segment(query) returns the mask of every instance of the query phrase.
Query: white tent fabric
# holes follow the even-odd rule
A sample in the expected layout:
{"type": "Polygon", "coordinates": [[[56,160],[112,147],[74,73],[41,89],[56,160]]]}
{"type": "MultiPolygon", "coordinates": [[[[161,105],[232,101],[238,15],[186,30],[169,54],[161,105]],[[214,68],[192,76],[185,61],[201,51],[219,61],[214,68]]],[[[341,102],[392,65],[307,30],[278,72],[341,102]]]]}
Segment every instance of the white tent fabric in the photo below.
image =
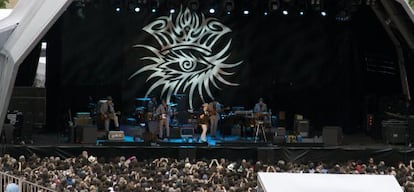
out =
{"type": "Polygon", "coordinates": [[[9,16],[11,13],[13,9],[0,9],[0,20],[1,20],[9,16]]]}
{"type": "Polygon", "coordinates": [[[403,192],[402,188],[399,185],[395,177],[391,175],[373,175],[351,174],[316,174],[284,173],[258,173],[258,182],[262,189],[258,191],[271,192],[375,192],[403,192]]]}
{"type": "Polygon", "coordinates": [[[70,4],[71,0],[19,0],[15,8],[8,17],[0,20],[0,132],[2,129],[3,125],[13,87],[18,69],[18,68],[21,63],[48,30],[60,16],[70,4]]]}

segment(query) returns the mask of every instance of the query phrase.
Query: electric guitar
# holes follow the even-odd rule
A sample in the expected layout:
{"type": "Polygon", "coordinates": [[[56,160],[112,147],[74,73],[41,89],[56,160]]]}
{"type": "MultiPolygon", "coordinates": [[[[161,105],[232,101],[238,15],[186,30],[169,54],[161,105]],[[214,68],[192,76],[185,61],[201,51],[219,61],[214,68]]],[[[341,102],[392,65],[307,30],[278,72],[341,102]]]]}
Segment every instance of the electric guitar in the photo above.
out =
{"type": "Polygon", "coordinates": [[[109,113],[109,112],[101,114],[101,118],[102,120],[113,119],[116,114],[117,116],[121,115],[121,112],[119,111],[114,113],[109,113]]]}

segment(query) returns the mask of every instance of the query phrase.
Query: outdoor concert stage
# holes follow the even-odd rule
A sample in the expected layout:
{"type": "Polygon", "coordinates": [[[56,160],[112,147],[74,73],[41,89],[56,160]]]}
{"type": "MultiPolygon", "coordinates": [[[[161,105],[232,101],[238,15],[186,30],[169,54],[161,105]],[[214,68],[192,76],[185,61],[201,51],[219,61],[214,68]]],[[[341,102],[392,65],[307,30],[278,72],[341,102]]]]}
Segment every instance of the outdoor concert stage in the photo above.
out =
{"type": "Polygon", "coordinates": [[[124,141],[115,141],[99,140],[95,143],[84,144],[74,143],[67,143],[63,138],[58,135],[50,134],[37,134],[33,136],[34,144],[18,145],[2,145],[1,150],[2,154],[7,153],[17,157],[23,154],[28,156],[34,153],[40,156],[58,156],[62,158],[78,156],[85,150],[89,152],[89,154],[100,157],[111,158],[117,156],[135,156],[139,159],[150,159],[163,157],[167,157],[181,159],[188,157],[192,159],[201,159],[224,158],[232,160],[245,159],[254,161],[271,162],[282,160],[296,162],[322,162],[331,163],[342,162],[350,160],[359,160],[366,161],[370,156],[377,160],[382,160],[391,165],[395,165],[400,161],[408,162],[414,158],[414,149],[405,145],[387,145],[373,140],[369,137],[364,135],[345,135],[342,144],[335,146],[326,146],[322,143],[295,143],[273,144],[270,142],[256,141],[252,138],[242,138],[235,136],[226,136],[224,138],[215,139],[209,138],[209,142],[206,144],[188,140],[176,139],[172,139],[151,144],[146,144],[141,140],[126,136],[124,141]]]}

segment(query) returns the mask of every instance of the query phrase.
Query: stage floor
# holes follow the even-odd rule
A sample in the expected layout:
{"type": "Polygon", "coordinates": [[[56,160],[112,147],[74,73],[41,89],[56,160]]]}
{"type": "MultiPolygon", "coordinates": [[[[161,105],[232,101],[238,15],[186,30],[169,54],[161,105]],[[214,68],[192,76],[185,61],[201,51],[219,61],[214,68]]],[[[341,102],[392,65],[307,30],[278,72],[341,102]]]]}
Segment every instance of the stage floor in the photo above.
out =
{"type": "MultiPolygon", "coordinates": [[[[414,158],[414,151],[412,147],[407,144],[392,145],[377,141],[364,134],[344,135],[341,144],[328,146],[324,144],[322,138],[304,138],[302,143],[287,143],[263,142],[263,139],[255,141],[254,137],[242,137],[235,135],[226,135],[223,137],[219,136],[214,138],[207,136],[208,143],[197,142],[196,137],[192,138],[171,138],[151,144],[144,143],[141,138],[126,135],[122,141],[95,140],[89,143],[78,143],[70,142],[67,135],[52,133],[37,133],[32,136],[32,140],[23,144],[4,144],[0,150],[1,154],[8,153],[15,156],[36,154],[40,156],[59,156],[63,158],[77,156],[84,150],[95,156],[111,158],[117,156],[136,156],[140,159],[150,159],[163,157],[203,159],[222,158],[238,160],[239,159],[259,160],[266,162],[273,162],[281,159],[294,162],[306,162],[310,161],[317,162],[341,162],[349,160],[366,160],[370,157],[382,160],[386,162],[394,164],[401,161],[408,162],[414,158]]],[[[97,134],[104,134],[102,131],[97,134]]]]}

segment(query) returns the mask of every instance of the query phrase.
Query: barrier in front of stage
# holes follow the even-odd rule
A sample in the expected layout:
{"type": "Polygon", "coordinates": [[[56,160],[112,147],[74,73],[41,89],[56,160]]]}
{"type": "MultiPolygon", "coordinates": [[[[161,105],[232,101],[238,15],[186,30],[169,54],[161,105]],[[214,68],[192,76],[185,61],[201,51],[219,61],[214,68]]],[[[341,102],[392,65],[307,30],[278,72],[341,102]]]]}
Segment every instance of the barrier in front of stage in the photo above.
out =
{"type": "Polygon", "coordinates": [[[259,191],[264,192],[282,191],[297,192],[304,192],[302,191],[311,192],[363,192],[403,192],[403,191],[395,177],[391,175],[371,175],[349,174],[318,174],[284,173],[258,173],[258,183],[259,191]]]}

